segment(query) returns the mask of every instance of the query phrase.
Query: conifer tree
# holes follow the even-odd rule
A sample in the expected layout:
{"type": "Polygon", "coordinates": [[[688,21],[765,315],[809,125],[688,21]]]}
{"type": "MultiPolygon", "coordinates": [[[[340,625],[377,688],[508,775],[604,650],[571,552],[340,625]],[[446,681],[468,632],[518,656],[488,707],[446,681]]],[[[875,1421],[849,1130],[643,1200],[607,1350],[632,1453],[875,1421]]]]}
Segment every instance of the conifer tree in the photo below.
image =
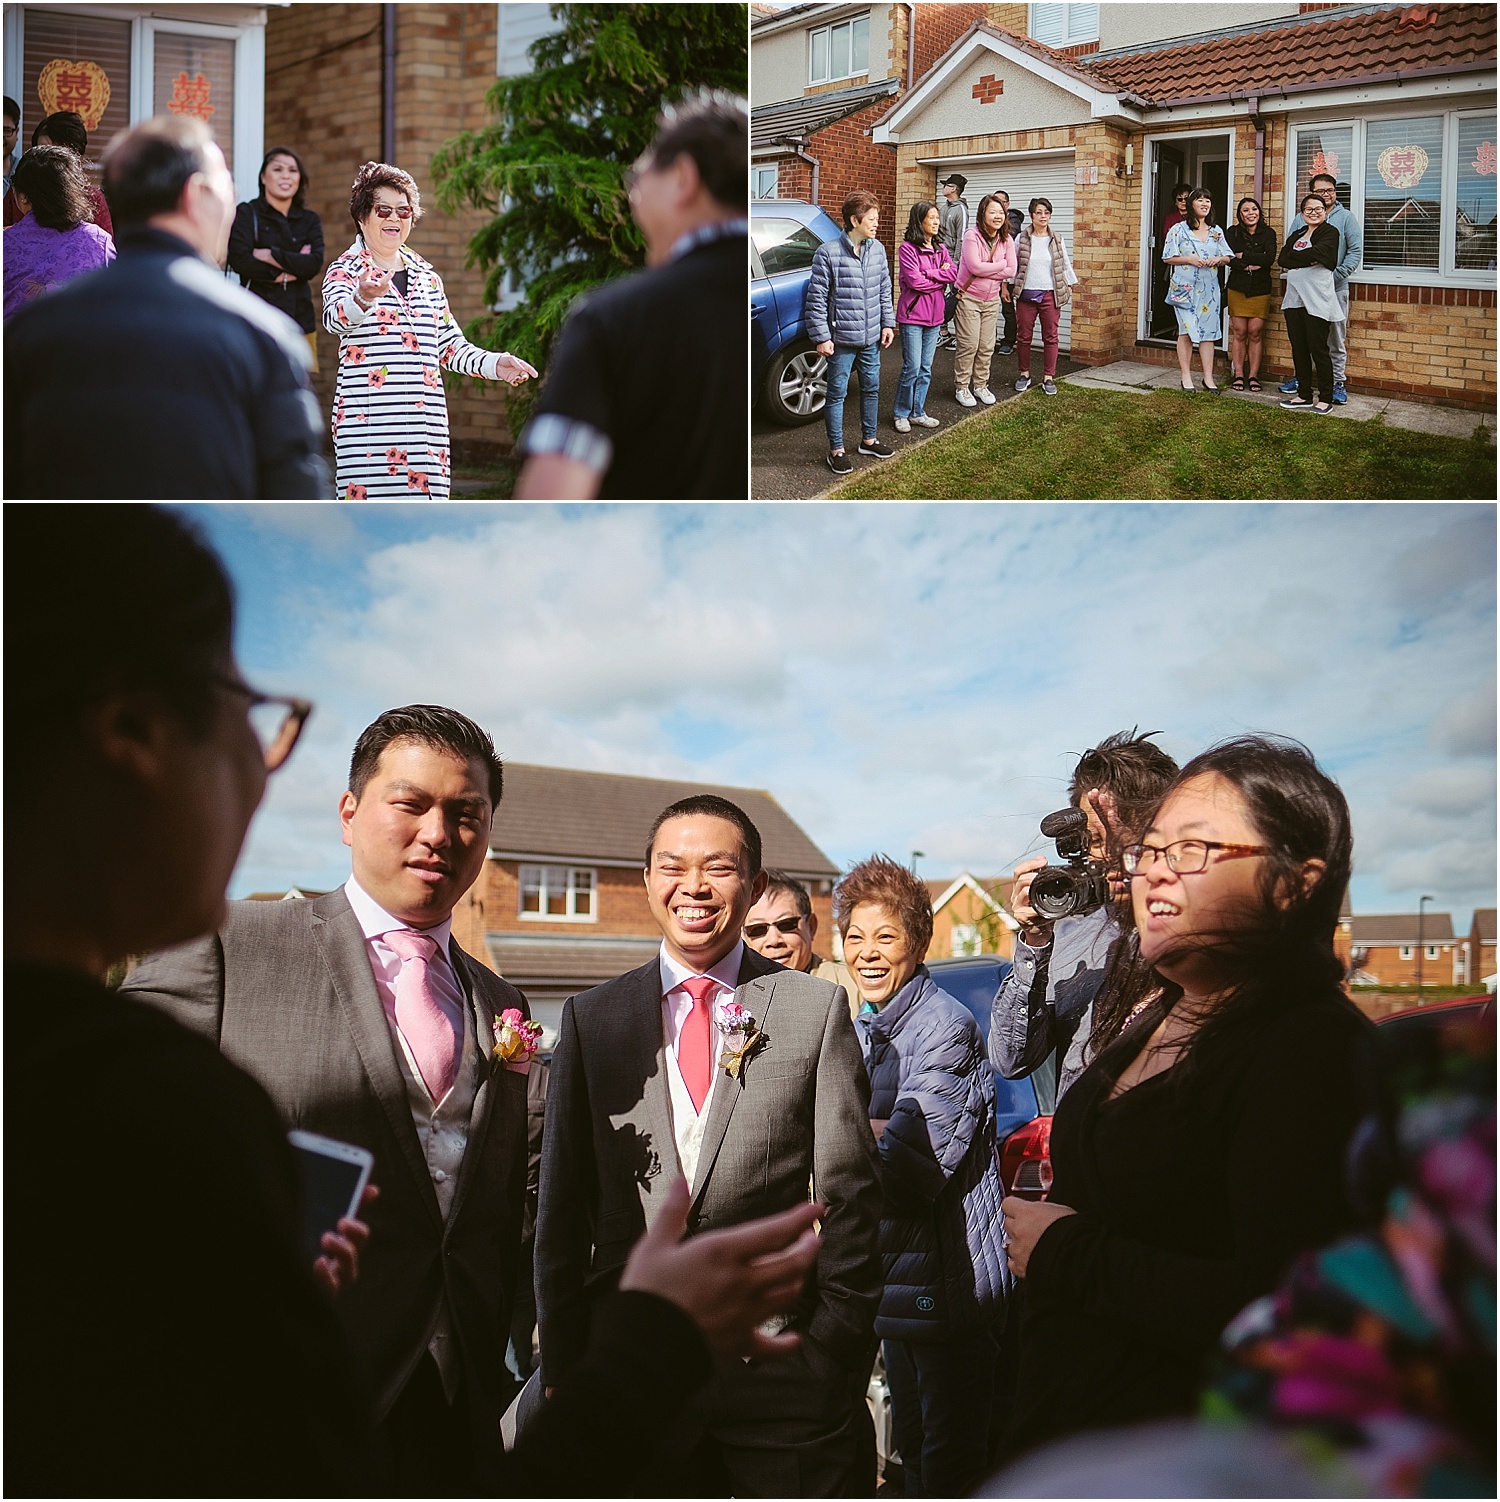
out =
{"type": "MultiPolygon", "coordinates": [[[[644,243],[629,212],[624,174],[650,142],[661,107],[705,86],[747,92],[748,13],[746,4],[601,4],[554,4],[550,10],[563,29],[531,44],[532,72],[497,80],[486,97],[495,123],[451,140],[432,160],[438,203],[450,213],[466,205],[489,209],[495,216],[470,240],[466,262],[486,269],[485,302],[494,305],[505,270],[515,270],[525,287],[525,302],[509,312],[481,314],[465,330],[474,342],[509,350],[545,370],[549,352],[574,299],[590,288],[644,265],[644,243]]],[[[518,393],[524,405],[533,388],[529,384],[518,393]]]]}

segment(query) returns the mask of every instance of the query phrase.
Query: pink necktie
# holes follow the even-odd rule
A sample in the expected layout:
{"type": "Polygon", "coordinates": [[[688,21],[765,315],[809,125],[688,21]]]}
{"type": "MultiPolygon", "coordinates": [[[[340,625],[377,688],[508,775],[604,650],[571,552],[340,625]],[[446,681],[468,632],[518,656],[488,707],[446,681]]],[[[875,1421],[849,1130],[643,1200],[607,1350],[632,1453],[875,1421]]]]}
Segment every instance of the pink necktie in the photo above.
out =
{"type": "Polygon", "coordinates": [[[694,1104],[695,1111],[700,1112],[708,1095],[712,1078],[712,1032],[708,1000],[718,984],[709,976],[695,976],[682,981],[682,987],[693,999],[693,1009],[684,1022],[679,1036],[678,1059],[681,1074],[694,1104]]]}
{"type": "Polygon", "coordinates": [[[394,985],[396,1022],[416,1062],[423,1081],[435,1104],[441,1101],[451,1087],[455,1074],[458,1043],[452,1023],[441,1007],[429,973],[429,963],[439,951],[437,941],[412,929],[393,929],[381,937],[402,962],[394,985]]]}

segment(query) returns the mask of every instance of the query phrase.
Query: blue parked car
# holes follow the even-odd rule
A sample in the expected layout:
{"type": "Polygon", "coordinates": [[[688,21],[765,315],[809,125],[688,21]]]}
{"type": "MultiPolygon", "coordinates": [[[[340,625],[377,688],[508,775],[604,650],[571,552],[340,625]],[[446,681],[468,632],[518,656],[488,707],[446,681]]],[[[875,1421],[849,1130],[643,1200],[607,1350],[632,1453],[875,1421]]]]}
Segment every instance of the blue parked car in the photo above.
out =
{"type": "MultiPolygon", "coordinates": [[[[1051,1185],[1050,1148],[1051,1119],[1056,1099],[1056,1056],[1054,1052],[1028,1077],[1010,1081],[995,1073],[997,1109],[997,1150],[1002,1181],[1007,1191],[1028,1198],[1040,1198],[1051,1185]]],[[[991,1004],[1002,979],[1010,972],[1012,962],[990,955],[927,962],[934,981],[968,1009],[987,1041],[991,1017],[991,1004]]]]}
{"type": "Polygon", "coordinates": [[[840,225],[818,206],[797,200],[752,200],[751,207],[752,306],[752,378],[762,410],[771,420],[788,427],[818,420],[826,403],[826,360],[815,352],[805,330],[803,306],[812,260],[818,246],[840,235],[840,225]]]}

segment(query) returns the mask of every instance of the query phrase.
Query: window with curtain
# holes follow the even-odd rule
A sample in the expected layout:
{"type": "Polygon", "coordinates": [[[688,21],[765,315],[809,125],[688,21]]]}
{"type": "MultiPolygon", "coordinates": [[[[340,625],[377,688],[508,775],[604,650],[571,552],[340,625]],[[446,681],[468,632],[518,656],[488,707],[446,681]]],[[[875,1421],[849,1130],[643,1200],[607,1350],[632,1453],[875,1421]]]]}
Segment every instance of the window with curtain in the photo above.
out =
{"type": "Polygon", "coordinates": [[[232,174],[234,170],[235,43],[232,39],[170,32],[158,29],[154,34],[153,113],[174,114],[199,118],[210,128],[232,174]]]}
{"type": "Polygon", "coordinates": [[[24,25],[21,143],[28,147],[34,126],[47,114],[70,110],[82,115],[89,138],[88,156],[96,164],[112,136],[130,124],[132,23],[127,20],[112,20],[53,10],[26,10],[24,25]]]}
{"type": "Polygon", "coordinates": [[[1328,172],[1336,178],[1338,202],[1350,208],[1354,162],[1353,128],[1348,126],[1330,128],[1304,127],[1298,132],[1295,181],[1297,200],[1306,194],[1310,180],[1314,174],[1328,172]]]}
{"type": "Polygon", "coordinates": [[[1443,122],[1441,115],[1399,120],[1372,120],[1366,123],[1364,158],[1364,266],[1438,269],[1442,228],[1443,122]]]}
{"type": "Polygon", "coordinates": [[[870,16],[866,14],[810,33],[810,56],[809,81],[815,84],[868,74],[869,68],[869,44],[870,16]]]}
{"type": "Polygon", "coordinates": [[[1456,191],[1453,213],[1455,229],[1455,263],[1457,269],[1495,271],[1496,267],[1496,115],[1460,117],[1458,121],[1456,191]]]}
{"type": "Polygon", "coordinates": [[[1062,47],[1099,40],[1098,5],[1093,3],[1032,3],[1029,8],[1029,28],[1031,38],[1050,46],[1062,47]]]}

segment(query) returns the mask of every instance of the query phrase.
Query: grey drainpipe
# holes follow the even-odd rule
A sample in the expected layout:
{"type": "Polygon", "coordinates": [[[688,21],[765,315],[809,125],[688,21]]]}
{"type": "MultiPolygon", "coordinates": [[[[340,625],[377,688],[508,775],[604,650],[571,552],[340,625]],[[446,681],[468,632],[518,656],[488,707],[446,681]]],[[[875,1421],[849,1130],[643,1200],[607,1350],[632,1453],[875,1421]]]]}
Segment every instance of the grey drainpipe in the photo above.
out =
{"type": "Polygon", "coordinates": [[[909,93],[914,84],[915,15],[916,11],[914,0],[905,0],[908,17],[908,40],[905,87],[905,91],[909,93]]]}
{"type": "Polygon", "coordinates": [[[794,154],[800,159],[811,166],[811,189],[810,193],[811,201],[816,205],[821,206],[819,197],[820,179],[820,161],[804,149],[803,143],[799,142],[793,146],[794,154]]]}
{"type": "Polygon", "coordinates": [[[396,6],[390,3],[382,4],[382,127],[381,140],[382,160],[389,164],[396,164],[396,6]]]}
{"type": "Polygon", "coordinates": [[[1264,175],[1266,140],[1264,119],[1259,112],[1259,94],[1251,96],[1248,102],[1249,113],[1256,130],[1254,196],[1258,203],[1262,201],[1264,175]]]}

